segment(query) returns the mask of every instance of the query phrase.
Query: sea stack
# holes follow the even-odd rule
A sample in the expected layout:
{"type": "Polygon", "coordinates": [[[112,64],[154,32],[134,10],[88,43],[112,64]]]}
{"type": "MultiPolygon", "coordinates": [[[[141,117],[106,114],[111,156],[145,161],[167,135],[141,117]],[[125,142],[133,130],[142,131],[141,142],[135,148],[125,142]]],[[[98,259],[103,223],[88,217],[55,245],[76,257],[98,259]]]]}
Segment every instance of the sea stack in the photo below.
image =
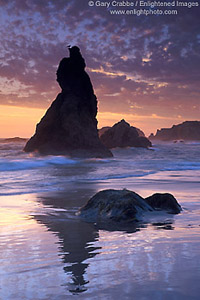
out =
{"type": "Polygon", "coordinates": [[[43,155],[68,155],[72,157],[111,157],[112,153],[103,145],[99,138],[97,128],[97,121],[96,117],[97,113],[97,99],[94,93],[91,81],[85,70],[86,65],[78,47],[74,46],[75,47],[69,47],[69,52],[70,56],[62,59],[57,70],[57,80],[62,90],[60,94],[59,94],[36,127],[36,131],[34,135],[27,143],[24,149],[25,152],[37,152],[43,155]]]}
{"type": "Polygon", "coordinates": [[[100,134],[100,138],[102,142],[106,147],[110,149],[118,147],[122,148],[127,147],[138,147],[147,148],[152,146],[151,142],[146,138],[144,134],[141,130],[137,128],[132,126],[123,119],[121,121],[113,125],[113,127],[109,128],[101,135],[100,134]]]}
{"type": "Polygon", "coordinates": [[[199,141],[200,139],[200,121],[186,121],[182,123],[177,125],[174,125],[170,128],[162,128],[161,130],[157,130],[155,137],[152,133],[149,137],[149,139],[153,141],[155,140],[166,141],[175,141],[179,140],[186,141],[199,141]]]}

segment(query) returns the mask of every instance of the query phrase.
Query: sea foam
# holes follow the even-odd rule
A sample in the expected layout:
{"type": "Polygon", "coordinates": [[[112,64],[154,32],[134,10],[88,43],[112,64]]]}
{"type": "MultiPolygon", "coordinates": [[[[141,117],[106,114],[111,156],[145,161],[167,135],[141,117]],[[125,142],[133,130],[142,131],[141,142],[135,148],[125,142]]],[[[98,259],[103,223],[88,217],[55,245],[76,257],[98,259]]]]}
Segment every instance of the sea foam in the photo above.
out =
{"type": "Polygon", "coordinates": [[[10,159],[4,158],[6,159],[0,159],[0,172],[11,171],[26,170],[31,169],[40,168],[52,165],[72,165],[77,163],[77,161],[65,157],[59,156],[47,156],[49,157],[41,158],[37,158],[35,157],[23,159],[10,159]]]}

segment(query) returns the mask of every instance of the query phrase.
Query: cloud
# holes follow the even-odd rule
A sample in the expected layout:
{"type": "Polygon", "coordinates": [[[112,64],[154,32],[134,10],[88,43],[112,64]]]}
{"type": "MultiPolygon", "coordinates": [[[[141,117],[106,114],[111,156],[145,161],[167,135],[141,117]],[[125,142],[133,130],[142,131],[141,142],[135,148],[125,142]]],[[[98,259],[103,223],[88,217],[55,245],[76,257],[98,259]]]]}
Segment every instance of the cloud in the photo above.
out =
{"type": "Polygon", "coordinates": [[[198,83],[200,76],[200,29],[199,8],[180,8],[177,16],[112,16],[107,9],[100,7],[89,7],[86,0],[74,0],[70,1],[62,0],[50,1],[13,0],[9,1],[0,0],[0,33],[1,37],[0,54],[0,103],[4,104],[34,107],[47,107],[59,91],[59,87],[55,80],[57,67],[61,58],[67,54],[66,45],[79,45],[87,63],[89,73],[99,100],[101,111],[109,111],[113,113],[124,112],[134,112],[143,115],[149,115],[156,114],[164,117],[177,115],[177,106],[181,111],[181,115],[187,116],[190,112],[189,107],[197,107],[191,113],[195,116],[195,111],[199,111],[199,102],[200,88],[198,83]]]}

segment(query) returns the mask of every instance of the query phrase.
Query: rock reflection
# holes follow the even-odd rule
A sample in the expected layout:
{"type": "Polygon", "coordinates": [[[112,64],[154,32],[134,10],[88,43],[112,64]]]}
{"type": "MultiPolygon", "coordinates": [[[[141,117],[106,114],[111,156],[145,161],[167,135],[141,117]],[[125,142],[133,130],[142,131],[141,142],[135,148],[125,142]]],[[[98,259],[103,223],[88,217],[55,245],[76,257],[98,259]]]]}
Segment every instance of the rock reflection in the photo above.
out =
{"type": "Polygon", "coordinates": [[[139,222],[108,222],[102,223],[104,222],[100,222],[96,224],[96,228],[97,226],[98,230],[102,230],[112,232],[118,231],[119,232],[130,233],[134,233],[141,230],[139,229],[141,228],[145,228],[148,226],[144,224],[139,222]]]}
{"type": "Polygon", "coordinates": [[[98,254],[97,250],[102,248],[93,246],[94,242],[98,239],[99,235],[97,230],[94,225],[82,222],[76,218],[69,220],[65,214],[55,215],[57,216],[47,215],[35,216],[36,220],[40,223],[44,224],[48,229],[58,236],[59,240],[59,255],[61,255],[64,265],[65,263],[64,270],[67,274],[71,274],[71,283],[67,282],[66,285],[71,293],[78,293],[83,292],[87,290],[86,284],[90,282],[86,278],[86,270],[89,264],[83,262],[86,260],[93,257],[98,254]]]}
{"type": "Polygon", "coordinates": [[[173,225],[172,227],[173,221],[169,221],[167,222],[156,222],[151,224],[155,227],[155,228],[159,230],[159,229],[170,230],[174,230],[175,228],[173,225]]]}
{"type": "MultiPolygon", "coordinates": [[[[106,232],[123,232],[124,239],[129,234],[135,233],[140,231],[144,233],[144,229],[153,228],[157,230],[161,229],[166,230],[174,230],[172,217],[166,219],[166,214],[160,216],[160,213],[157,219],[155,213],[152,217],[149,217],[147,222],[111,222],[94,224],[85,222],[79,218],[75,214],[79,207],[83,205],[94,191],[91,189],[83,189],[79,188],[78,193],[74,193],[74,185],[68,191],[60,193],[59,195],[49,195],[38,198],[38,201],[42,202],[44,206],[44,215],[35,215],[34,217],[38,222],[46,226],[48,230],[55,234],[59,238],[58,247],[58,254],[61,258],[63,262],[63,268],[66,275],[66,283],[63,283],[71,294],[77,294],[84,293],[89,287],[89,282],[88,278],[90,273],[88,268],[91,262],[96,260],[89,261],[88,259],[94,258],[97,254],[102,253],[102,249],[105,245],[101,243],[101,238],[99,238],[99,234],[102,230],[106,232]]],[[[128,241],[133,240],[133,235],[132,239],[129,235],[128,241]]],[[[137,241],[139,235],[136,235],[135,240],[137,241]]],[[[131,241],[131,250],[133,246],[131,241]]],[[[115,244],[119,244],[117,240],[115,244]]],[[[135,243],[138,247],[138,242],[135,243]]],[[[112,233],[109,235],[113,237],[112,233]]]]}

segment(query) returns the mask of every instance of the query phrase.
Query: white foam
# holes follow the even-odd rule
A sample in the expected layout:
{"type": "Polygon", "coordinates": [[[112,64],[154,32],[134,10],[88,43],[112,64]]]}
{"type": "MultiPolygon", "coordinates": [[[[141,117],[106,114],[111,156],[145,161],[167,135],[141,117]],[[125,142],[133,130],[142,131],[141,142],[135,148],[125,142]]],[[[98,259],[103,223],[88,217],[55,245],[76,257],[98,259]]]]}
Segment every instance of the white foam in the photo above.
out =
{"type": "Polygon", "coordinates": [[[49,156],[44,158],[39,158],[33,157],[35,158],[17,159],[0,159],[0,172],[5,171],[14,171],[30,169],[40,168],[52,165],[72,165],[77,163],[77,161],[61,156],[49,156]]]}

